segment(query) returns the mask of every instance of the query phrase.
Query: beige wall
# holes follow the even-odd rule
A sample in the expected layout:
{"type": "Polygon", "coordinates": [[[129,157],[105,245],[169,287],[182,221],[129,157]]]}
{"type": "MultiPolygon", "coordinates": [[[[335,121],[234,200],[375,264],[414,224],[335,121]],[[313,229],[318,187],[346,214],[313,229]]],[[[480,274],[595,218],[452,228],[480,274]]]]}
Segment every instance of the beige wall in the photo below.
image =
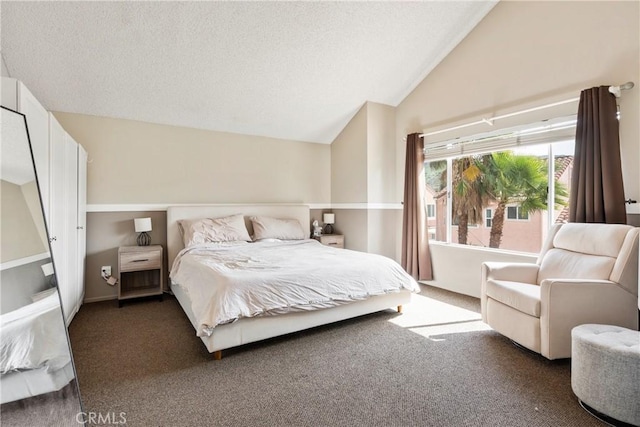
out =
{"type": "Polygon", "coordinates": [[[400,237],[396,234],[399,226],[401,230],[402,210],[396,209],[369,209],[367,213],[367,233],[368,237],[367,252],[379,254],[400,261],[396,256],[396,242],[400,237]]]}
{"type": "Polygon", "coordinates": [[[390,106],[377,103],[367,102],[367,202],[372,203],[397,203],[401,200],[396,197],[395,190],[395,108],[390,106]]]}
{"type": "Polygon", "coordinates": [[[1,234],[0,263],[16,260],[48,252],[48,247],[45,247],[36,227],[32,216],[23,194],[21,187],[8,181],[0,180],[0,220],[1,234]]]}
{"type": "Polygon", "coordinates": [[[331,145],[331,164],[332,202],[336,216],[336,229],[345,235],[345,248],[375,253],[395,258],[396,253],[397,225],[395,219],[398,214],[392,210],[375,208],[377,204],[398,203],[394,193],[395,177],[395,146],[394,142],[395,124],[395,108],[390,106],[367,101],[331,145]],[[341,204],[359,204],[360,209],[340,207],[341,204]]]}
{"type": "Polygon", "coordinates": [[[209,131],[126,120],[56,112],[55,116],[67,132],[87,150],[89,156],[88,173],[88,204],[199,203],[328,203],[330,199],[330,185],[328,181],[330,166],[330,147],[326,145],[209,131]]]}
{"type": "Polygon", "coordinates": [[[368,213],[368,209],[333,209],[336,216],[335,233],[344,235],[345,248],[348,249],[366,252],[368,251],[368,225],[367,221],[368,213]]]}
{"type": "Polygon", "coordinates": [[[367,113],[368,107],[365,103],[343,130],[331,144],[331,203],[362,203],[367,202],[367,113]]]}
{"type": "Polygon", "coordinates": [[[387,105],[367,101],[331,144],[331,202],[335,204],[348,203],[398,203],[394,190],[395,178],[395,108],[387,105]]]}
{"type": "MultiPolygon", "coordinates": [[[[640,2],[514,2],[502,1],[478,25],[396,108],[396,192],[402,194],[405,146],[402,139],[409,133],[442,128],[512,111],[579,96],[581,90],[590,87],[635,81],[636,87],[619,98],[622,115],[620,133],[626,196],[640,201],[640,110],[640,32],[639,28],[640,2]]],[[[481,262],[489,259],[498,260],[516,256],[443,245],[432,245],[435,285],[478,297],[480,285],[479,275],[481,262]]],[[[508,120],[495,125],[511,125],[508,120]]],[[[524,115],[516,120],[528,120],[524,115]]],[[[478,129],[469,129],[470,134],[478,129]]]]}

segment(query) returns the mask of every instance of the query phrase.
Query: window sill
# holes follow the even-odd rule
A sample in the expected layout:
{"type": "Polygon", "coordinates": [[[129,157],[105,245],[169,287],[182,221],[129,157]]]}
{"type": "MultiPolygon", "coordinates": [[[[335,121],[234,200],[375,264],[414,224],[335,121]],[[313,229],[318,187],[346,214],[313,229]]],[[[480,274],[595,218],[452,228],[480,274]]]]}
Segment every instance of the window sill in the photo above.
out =
{"type": "Polygon", "coordinates": [[[456,243],[451,243],[443,242],[439,241],[429,240],[429,245],[448,247],[454,248],[462,250],[475,251],[486,253],[492,253],[509,255],[528,256],[537,257],[538,253],[531,252],[527,252],[504,249],[499,249],[487,247],[468,245],[464,245],[456,243]]]}

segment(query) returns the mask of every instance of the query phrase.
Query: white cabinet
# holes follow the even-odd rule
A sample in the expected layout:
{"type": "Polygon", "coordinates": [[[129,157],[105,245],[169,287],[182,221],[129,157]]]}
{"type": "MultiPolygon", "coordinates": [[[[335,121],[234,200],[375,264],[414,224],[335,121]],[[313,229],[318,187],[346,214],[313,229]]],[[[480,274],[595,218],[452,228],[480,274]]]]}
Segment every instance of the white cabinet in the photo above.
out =
{"type": "Polygon", "coordinates": [[[50,184],[51,196],[49,229],[51,244],[66,321],[70,323],[73,317],[80,307],[84,293],[84,266],[86,251],[86,236],[85,232],[86,212],[86,151],[73,140],[66,132],[51,113],[49,117],[50,139],[50,184]]]}
{"type": "Polygon", "coordinates": [[[66,321],[68,325],[81,306],[84,295],[84,271],[86,252],[86,193],[87,153],[62,127],[51,113],[44,108],[23,83],[15,79],[2,77],[1,94],[2,105],[25,115],[29,133],[43,208],[49,234],[50,244],[66,321]]]}
{"type": "Polygon", "coordinates": [[[86,151],[81,145],[77,144],[78,171],[77,188],[78,199],[77,200],[77,257],[78,261],[77,270],[78,283],[77,296],[77,309],[79,309],[84,299],[85,291],[84,285],[86,253],[86,218],[87,184],[87,169],[88,155],[86,151]]]}

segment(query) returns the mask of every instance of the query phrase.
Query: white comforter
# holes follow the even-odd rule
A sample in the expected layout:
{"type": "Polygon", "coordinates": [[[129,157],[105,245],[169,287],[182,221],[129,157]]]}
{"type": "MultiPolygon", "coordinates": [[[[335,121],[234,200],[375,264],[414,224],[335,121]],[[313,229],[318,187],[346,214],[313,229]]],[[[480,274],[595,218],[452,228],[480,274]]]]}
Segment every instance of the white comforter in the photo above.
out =
{"type": "Polygon", "coordinates": [[[188,293],[192,302],[192,309],[198,321],[198,336],[209,336],[217,325],[233,322],[239,318],[327,308],[377,295],[395,292],[405,289],[414,292],[419,292],[419,286],[396,262],[383,256],[324,246],[314,240],[296,241],[198,245],[182,250],[175,259],[170,275],[171,279],[188,293]]]}
{"type": "Polygon", "coordinates": [[[43,299],[0,316],[0,373],[4,374],[11,371],[31,369],[46,367],[48,371],[60,369],[71,361],[66,332],[66,327],[62,318],[59,297],[57,291],[43,299]]]}

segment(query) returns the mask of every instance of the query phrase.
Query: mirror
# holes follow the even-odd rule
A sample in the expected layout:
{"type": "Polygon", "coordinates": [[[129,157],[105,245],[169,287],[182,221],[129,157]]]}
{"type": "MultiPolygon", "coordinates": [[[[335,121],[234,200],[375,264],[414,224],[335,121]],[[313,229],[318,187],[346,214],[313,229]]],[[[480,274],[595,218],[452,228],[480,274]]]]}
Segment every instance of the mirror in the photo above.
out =
{"type": "Polygon", "coordinates": [[[2,426],[50,425],[53,419],[57,425],[76,426],[83,423],[82,409],[68,336],[63,316],[61,302],[56,286],[54,269],[38,186],[36,178],[25,116],[2,106],[0,124],[1,134],[0,149],[0,400],[2,426]]]}

